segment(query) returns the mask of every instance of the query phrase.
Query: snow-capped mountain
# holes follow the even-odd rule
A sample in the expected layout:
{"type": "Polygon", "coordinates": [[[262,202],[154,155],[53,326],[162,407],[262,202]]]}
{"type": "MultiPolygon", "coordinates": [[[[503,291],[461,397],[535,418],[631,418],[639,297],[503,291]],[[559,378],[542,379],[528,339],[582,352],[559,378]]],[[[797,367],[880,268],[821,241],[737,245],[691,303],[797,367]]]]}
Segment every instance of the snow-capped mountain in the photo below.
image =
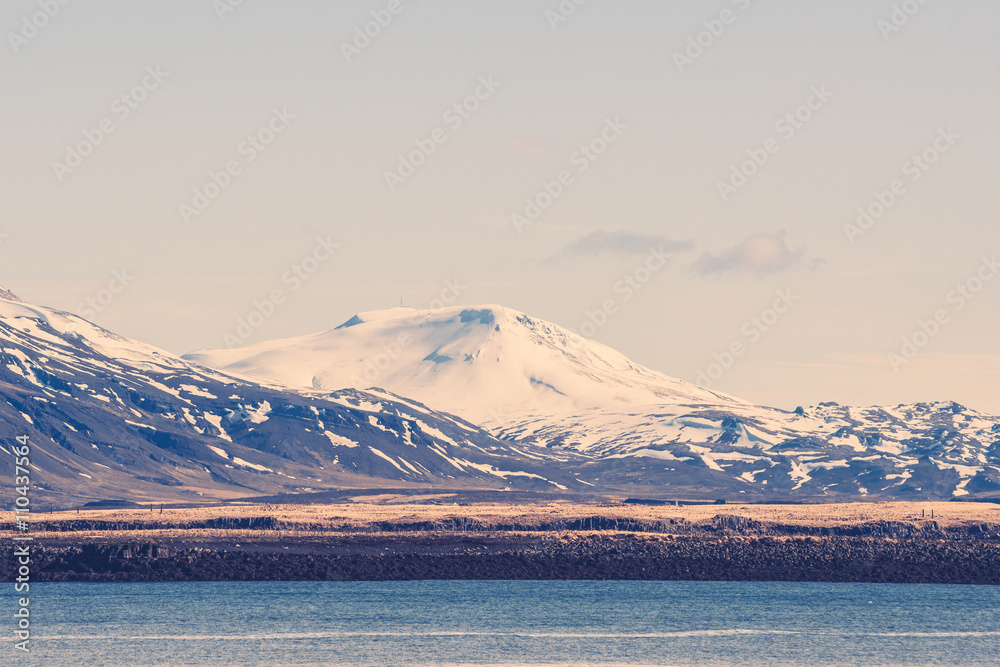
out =
{"type": "Polygon", "coordinates": [[[643,410],[650,406],[686,404],[741,405],[741,400],[698,387],[636,364],[617,351],[558,326],[500,306],[485,306],[476,308],[446,308],[424,311],[407,308],[361,313],[333,330],[291,339],[272,341],[233,350],[201,351],[183,355],[185,359],[245,376],[264,379],[293,387],[327,390],[380,386],[483,425],[502,426],[514,421],[577,414],[589,410],[612,411],[643,410]]]}
{"type": "Polygon", "coordinates": [[[590,456],[595,474],[579,479],[602,485],[632,485],[658,488],[705,485],[731,492],[815,495],[874,495],[936,498],[1000,492],[1000,420],[951,403],[862,408],[824,404],[793,412],[761,407],[672,378],[634,363],[616,351],[550,323],[498,306],[420,311],[403,308],[359,314],[333,330],[292,339],[266,342],[240,349],[196,352],[184,358],[233,373],[279,383],[310,393],[376,385],[466,419],[517,445],[590,456]]]}
{"type": "Polygon", "coordinates": [[[569,474],[521,451],[464,421],[384,391],[365,392],[349,389],[315,397],[258,384],[196,365],[161,350],[118,336],[74,315],[26,303],[4,289],[0,294],[0,473],[13,480],[15,435],[30,434],[36,498],[53,504],[110,498],[144,501],[202,496],[227,497],[350,486],[430,484],[490,488],[514,487],[553,491],[584,487],[569,474]]]}

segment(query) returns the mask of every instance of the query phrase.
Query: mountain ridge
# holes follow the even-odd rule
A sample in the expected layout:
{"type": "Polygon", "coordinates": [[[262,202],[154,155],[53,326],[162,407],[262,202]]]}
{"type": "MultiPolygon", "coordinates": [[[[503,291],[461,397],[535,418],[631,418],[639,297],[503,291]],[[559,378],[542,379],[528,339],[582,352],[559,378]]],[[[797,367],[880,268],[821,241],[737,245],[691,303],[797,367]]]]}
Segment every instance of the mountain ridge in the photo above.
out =
{"type": "Polygon", "coordinates": [[[50,501],[126,497],[132,500],[227,498],[266,493],[303,493],[316,489],[387,484],[410,486],[443,484],[488,488],[508,487],[555,491],[581,487],[567,471],[541,464],[471,424],[386,392],[348,389],[311,397],[254,383],[188,362],[151,346],[124,338],[70,313],[0,297],[0,448],[6,455],[0,459],[0,472],[13,474],[12,444],[16,435],[29,434],[32,444],[32,463],[37,471],[35,494],[50,501]]]}
{"type": "MultiPolygon", "coordinates": [[[[298,354],[299,366],[281,368],[294,376],[260,382],[208,367],[116,334],[69,313],[0,297],[0,448],[8,455],[15,435],[30,434],[37,476],[33,493],[47,502],[69,503],[117,498],[135,501],[220,499],[279,494],[310,494],[339,488],[500,489],[660,498],[837,500],[871,498],[919,500],[1000,497],[1000,419],[951,402],[859,408],[828,403],[791,412],[759,406],[695,387],[638,365],[613,350],[517,311],[475,308],[416,315],[414,311],[362,313],[329,336],[349,334],[345,364],[356,369],[372,361],[383,366],[379,386],[328,389],[311,353],[298,354]],[[440,406],[443,399],[455,396],[479,408],[482,423],[440,406]],[[395,372],[422,381],[435,392],[404,393],[390,382],[395,372]],[[474,376],[453,386],[454,373],[474,376]],[[485,402],[475,387],[490,387],[485,402]]],[[[0,457],[0,474],[12,473],[13,456],[0,457]]],[[[278,362],[288,341],[269,343],[278,362]]]]}
{"type": "Polygon", "coordinates": [[[329,390],[380,383],[398,394],[418,397],[428,405],[455,413],[480,424],[489,423],[491,413],[528,412],[542,404],[554,410],[602,408],[680,403],[746,403],[740,399],[687,383],[636,363],[615,350],[543,320],[497,305],[421,310],[402,308],[360,313],[328,331],[229,350],[203,350],[185,354],[182,358],[244,376],[281,382],[287,386],[329,390]],[[491,405],[483,408],[483,396],[491,405]]]}
{"type": "Polygon", "coordinates": [[[737,479],[735,492],[874,495],[960,497],[973,493],[1000,491],[1000,420],[948,401],[894,406],[844,407],[832,402],[791,411],[761,406],[690,384],[634,363],[616,351],[547,322],[501,306],[471,306],[422,311],[403,309],[359,313],[337,328],[315,334],[253,345],[237,350],[193,353],[184,357],[245,375],[276,380],[310,394],[348,383],[362,387],[367,380],[473,422],[506,441],[549,451],[567,451],[604,462],[617,461],[619,481],[669,484],[670,475],[702,468],[737,479]],[[362,376],[363,363],[377,372],[362,376]]]}

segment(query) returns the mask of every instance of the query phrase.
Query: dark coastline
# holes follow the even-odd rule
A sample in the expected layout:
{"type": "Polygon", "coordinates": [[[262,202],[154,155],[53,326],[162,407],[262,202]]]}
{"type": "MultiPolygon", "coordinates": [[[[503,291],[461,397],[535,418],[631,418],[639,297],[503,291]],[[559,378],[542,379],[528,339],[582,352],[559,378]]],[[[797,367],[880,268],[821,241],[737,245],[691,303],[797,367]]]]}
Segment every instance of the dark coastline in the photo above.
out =
{"type": "MultiPolygon", "coordinates": [[[[575,534],[477,533],[419,533],[334,535],[306,540],[270,538],[217,541],[196,546],[180,541],[103,541],[74,546],[71,534],[56,543],[32,546],[32,581],[121,582],[328,580],[337,581],[450,580],[673,580],[919,583],[1000,585],[1000,536],[991,533],[939,539],[864,536],[842,537],[776,537],[768,535],[655,535],[619,532],[591,532],[575,534]]],[[[0,580],[13,581],[13,557],[0,560],[0,580]]],[[[3,552],[12,553],[8,542],[3,552]]]]}

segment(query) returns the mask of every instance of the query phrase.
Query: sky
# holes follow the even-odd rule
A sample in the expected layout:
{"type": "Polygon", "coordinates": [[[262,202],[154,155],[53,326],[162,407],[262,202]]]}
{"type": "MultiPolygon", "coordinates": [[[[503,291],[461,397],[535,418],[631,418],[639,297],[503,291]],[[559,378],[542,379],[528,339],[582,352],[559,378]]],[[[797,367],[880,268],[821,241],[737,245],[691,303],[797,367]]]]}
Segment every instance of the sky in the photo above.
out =
{"type": "Polygon", "coordinates": [[[1000,6],[993,0],[838,0],[701,0],[309,1],[219,0],[125,1],[7,0],[0,9],[0,147],[0,284],[28,301],[75,312],[115,332],[179,353],[324,331],[360,312],[395,307],[500,304],[558,324],[618,349],[640,364],[756,402],[786,409],[827,401],[856,405],[954,400],[978,410],[1000,414],[1000,280],[996,154],[1000,154],[1000,6]]]}

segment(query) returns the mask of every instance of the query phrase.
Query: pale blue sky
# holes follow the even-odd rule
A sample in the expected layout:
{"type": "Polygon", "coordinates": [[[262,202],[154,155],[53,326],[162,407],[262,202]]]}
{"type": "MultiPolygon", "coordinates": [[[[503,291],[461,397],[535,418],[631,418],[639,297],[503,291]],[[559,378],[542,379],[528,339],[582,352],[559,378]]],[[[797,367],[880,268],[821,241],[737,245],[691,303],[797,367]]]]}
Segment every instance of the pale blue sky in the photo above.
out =
{"type": "Polygon", "coordinates": [[[619,309],[592,336],[655,369],[692,381],[735,342],[746,350],[712,387],[781,408],[814,402],[879,403],[951,399],[998,413],[1000,280],[989,281],[960,310],[948,291],[975,275],[982,258],[1000,252],[995,156],[1000,148],[1000,5],[991,0],[929,1],[886,40],[878,26],[900,2],[782,0],[670,2],[589,0],[553,31],[545,15],[559,0],[490,2],[411,0],[350,64],[339,46],[390,2],[272,2],[248,0],[221,21],[209,0],[71,2],[15,52],[10,39],[39,8],[36,1],[8,0],[0,11],[0,85],[5,97],[0,109],[0,283],[29,300],[78,312],[124,267],[135,279],[92,319],[109,328],[178,353],[218,346],[269,292],[280,288],[286,298],[250,341],[330,329],[359,311],[431,303],[453,278],[463,286],[456,304],[499,303],[577,330],[610,298],[619,309]],[[679,243],[671,261],[627,300],[614,286],[646,261],[643,242],[679,243]],[[393,193],[383,174],[439,126],[449,138],[393,193]],[[574,180],[534,224],[517,234],[510,218],[565,168],[574,180]],[[202,214],[186,225],[178,208],[232,159],[242,170],[202,214]],[[725,203],[716,184],[771,136],[781,148],[725,203]],[[843,229],[898,178],[907,189],[876,224],[851,245],[843,229]],[[107,117],[116,129],[60,183],[51,166],[107,117]],[[916,183],[902,172],[904,163],[946,128],[961,136],[916,183]],[[894,372],[888,358],[940,308],[948,320],[913,360],[894,372]],[[735,20],[681,73],[673,56],[726,9],[735,20]],[[238,149],[247,136],[267,126],[276,107],[296,117],[252,163],[238,149]],[[627,128],[582,174],[571,156],[615,117],[627,128]],[[281,277],[328,236],[341,246],[300,288],[281,277]],[[442,114],[490,76],[501,85],[455,130],[442,114]],[[157,65],[167,76],[123,121],[111,106],[157,65]],[[788,140],[774,123],[806,102],[814,85],[833,93],[788,140]],[[801,298],[758,338],[746,335],[783,289],[801,298]]]}

